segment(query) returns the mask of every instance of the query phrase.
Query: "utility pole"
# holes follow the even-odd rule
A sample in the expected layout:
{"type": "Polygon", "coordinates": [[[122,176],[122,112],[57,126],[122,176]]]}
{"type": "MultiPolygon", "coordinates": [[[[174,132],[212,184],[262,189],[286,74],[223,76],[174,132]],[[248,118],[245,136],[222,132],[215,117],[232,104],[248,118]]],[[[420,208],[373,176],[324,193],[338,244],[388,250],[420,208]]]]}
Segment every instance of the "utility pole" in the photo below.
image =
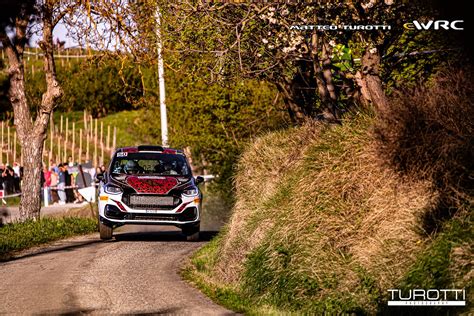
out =
{"type": "Polygon", "coordinates": [[[157,44],[158,66],[159,91],[160,101],[160,108],[161,128],[162,146],[168,146],[168,136],[167,117],[167,113],[165,99],[165,90],[164,71],[164,67],[162,53],[162,48],[161,25],[161,15],[159,7],[157,7],[156,12],[156,28],[157,44]]]}

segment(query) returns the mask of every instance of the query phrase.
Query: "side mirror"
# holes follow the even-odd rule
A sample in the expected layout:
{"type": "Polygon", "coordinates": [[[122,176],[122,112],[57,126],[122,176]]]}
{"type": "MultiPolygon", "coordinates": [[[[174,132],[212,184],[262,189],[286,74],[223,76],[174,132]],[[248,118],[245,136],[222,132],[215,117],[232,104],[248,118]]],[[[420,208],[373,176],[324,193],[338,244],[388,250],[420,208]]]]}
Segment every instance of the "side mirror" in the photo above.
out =
{"type": "Polygon", "coordinates": [[[96,177],[97,180],[100,181],[104,181],[105,176],[103,175],[105,174],[100,173],[102,174],[97,174],[96,177]]]}
{"type": "Polygon", "coordinates": [[[196,185],[200,185],[199,184],[204,182],[204,178],[201,176],[197,176],[195,179],[195,180],[196,185]]]}

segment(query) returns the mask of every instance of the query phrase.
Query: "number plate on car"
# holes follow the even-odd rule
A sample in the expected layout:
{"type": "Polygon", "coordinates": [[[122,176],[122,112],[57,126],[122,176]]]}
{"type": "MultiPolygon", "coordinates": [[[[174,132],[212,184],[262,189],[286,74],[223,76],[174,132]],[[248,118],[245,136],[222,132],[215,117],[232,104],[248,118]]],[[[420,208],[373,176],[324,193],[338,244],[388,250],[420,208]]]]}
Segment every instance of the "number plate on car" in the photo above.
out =
{"type": "Polygon", "coordinates": [[[159,212],[159,210],[146,210],[146,213],[151,214],[155,214],[159,212]]]}
{"type": "Polygon", "coordinates": [[[173,206],[174,204],[174,198],[171,196],[161,196],[139,195],[131,195],[130,198],[130,203],[134,205],[146,205],[167,206],[173,206]]]}

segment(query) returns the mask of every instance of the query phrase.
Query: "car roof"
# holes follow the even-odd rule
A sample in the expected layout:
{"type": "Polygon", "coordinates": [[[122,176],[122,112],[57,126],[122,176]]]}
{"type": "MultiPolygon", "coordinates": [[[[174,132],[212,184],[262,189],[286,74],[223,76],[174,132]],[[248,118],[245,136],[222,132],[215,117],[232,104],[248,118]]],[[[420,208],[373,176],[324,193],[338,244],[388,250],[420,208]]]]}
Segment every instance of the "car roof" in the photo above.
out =
{"type": "Polygon", "coordinates": [[[179,154],[184,156],[184,154],[183,150],[172,148],[155,145],[140,145],[138,146],[133,146],[117,148],[116,152],[126,152],[130,153],[147,152],[153,152],[167,154],[179,154]]]}

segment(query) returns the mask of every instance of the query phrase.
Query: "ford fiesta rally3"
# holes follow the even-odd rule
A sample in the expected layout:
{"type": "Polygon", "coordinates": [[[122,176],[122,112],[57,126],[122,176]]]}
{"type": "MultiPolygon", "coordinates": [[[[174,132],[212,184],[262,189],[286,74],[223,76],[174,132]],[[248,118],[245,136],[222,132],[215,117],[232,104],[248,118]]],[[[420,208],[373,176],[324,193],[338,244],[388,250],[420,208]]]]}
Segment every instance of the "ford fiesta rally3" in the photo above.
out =
{"type": "Polygon", "coordinates": [[[114,155],[107,171],[103,175],[97,176],[100,182],[98,203],[100,239],[111,239],[113,235],[113,229],[126,224],[171,225],[179,227],[188,240],[199,240],[202,194],[197,185],[203,181],[202,177],[194,178],[187,160],[183,152],[179,150],[157,146],[120,147],[114,155]]]}

